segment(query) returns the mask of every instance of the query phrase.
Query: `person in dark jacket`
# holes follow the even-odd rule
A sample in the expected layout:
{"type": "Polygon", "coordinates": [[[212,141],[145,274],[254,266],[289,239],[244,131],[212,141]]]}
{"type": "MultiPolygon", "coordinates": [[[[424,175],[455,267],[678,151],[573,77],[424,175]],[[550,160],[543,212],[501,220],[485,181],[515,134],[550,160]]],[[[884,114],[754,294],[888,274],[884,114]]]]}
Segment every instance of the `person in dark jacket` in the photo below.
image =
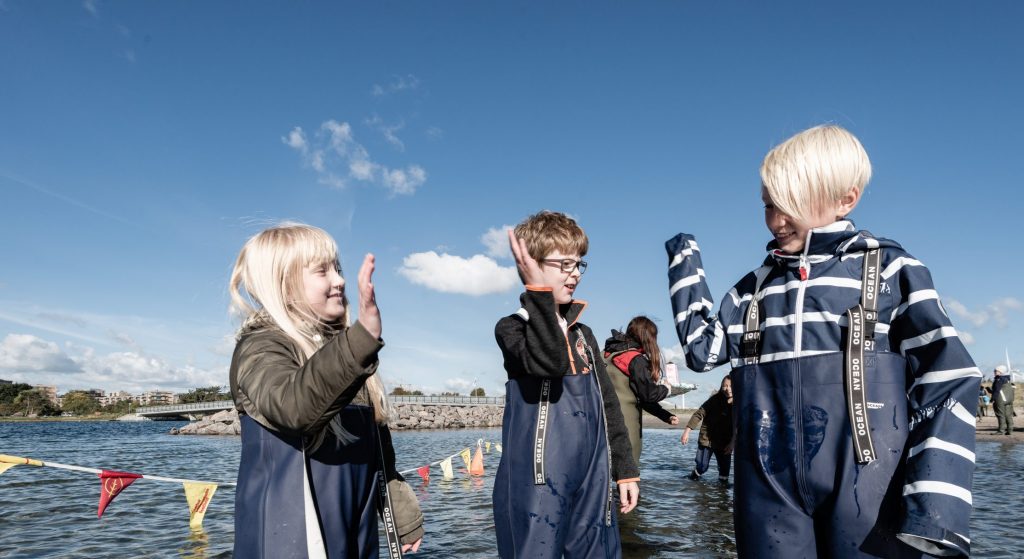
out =
{"type": "Polygon", "coordinates": [[[733,399],[731,379],[727,376],[722,380],[719,390],[705,401],[691,417],[679,441],[684,445],[688,444],[692,430],[699,429],[698,448],[695,459],[695,466],[689,475],[689,479],[696,480],[706,472],[710,464],[710,460],[713,454],[717,463],[720,482],[727,484],[731,467],[733,442],[733,399]]]}
{"type": "Polygon", "coordinates": [[[742,277],[728,292],[715,314],[698,244],[692,235],[680,234],[666,242],[670,295],[679,338],[690,369],[706,372],[721,364],[730,364],[736,410],[734,516],[739,557],[896,557],[928,555],[969,556],[977,397],[981,374],[941,305],[928,268],[895,242],[858,229],[846,218],[859,202],[871,176],[871,163],[859,140],[840,126],[826,125],[804,130],[769,151],[760,168],[765,223],[773,238],[762,266],[742,277]]]}
{"type": "Polygon", "coordinates": [[[493,503],[498,552],[502,558],[621,558],[621,551],[612,484],[617,485],[619,496],[618,512],[627,513],[637,505],[639,475],[621,413],[592,331],[578,320],[587,303],[573,298],[586,265],[587,237],[574,220],[561,213],[545,211],[532,215],[509,232],[510,246],[526,290],[520,297],[521,309],[499,320],[494,331],[508,377],[502,428],[503,449],[494,484],[493,503]]]}
{"type": "Polygon", "coordinates": [[[1004,365],[998,365],[994,371],[994,379],[991,387],[994,413],[997,419],[997,434],[1011,435],[1013,430],[1013,417],[1014,385],[1008,368],[1004,365]]]}
{"type": "Polygon", "coordinates": [[[395,469],[395,456],[387,423],[387,402],[377,372],[381,322],[371,281],[375,262],[368,253],[359,272],[359,315],[357,323],[348,327],[348,308],[336,245],[326,231],[306,225],[287,223],[264,230],[250,239],[240,252],[230,282],[233,308],[245,317],[229,370],[231,392],[241,420],[242,449],[236,490],[234,556],[249,559],[378,557],[378,513],[383,518],[390,554],[418,549],[423,537],[422,518],[416,496],[395,469]]]}
{"type": "Polygon", "coordinates": [[[615,390],[629,435],[634,461],[639,466],[642,447],[642,411],[646,411],[668,424],[676,425],[680,422],[677,417],[659,404],[663,399],[683,393],[681,387],[670,387],[659,383],[661,379],[661,353],[657,342],[658,328],[647,316],[637,316],[630,320],[624,333],[614,330],[605,343],[604,354],[605,365],[615,390]]]}

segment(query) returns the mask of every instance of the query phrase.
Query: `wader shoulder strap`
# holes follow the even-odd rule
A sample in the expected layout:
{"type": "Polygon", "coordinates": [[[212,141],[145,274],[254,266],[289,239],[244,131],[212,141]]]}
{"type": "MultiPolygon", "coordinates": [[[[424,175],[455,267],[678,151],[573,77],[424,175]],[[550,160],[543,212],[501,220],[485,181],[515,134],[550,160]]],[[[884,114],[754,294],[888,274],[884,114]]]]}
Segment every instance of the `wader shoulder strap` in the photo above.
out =
{"type": "Polygon", "coordinates": [[[380,427],[374,422],[377,429],[377,443],[380,460],[380,465],[377,472],[378,488],[378,503],[385,529],[389,558],[394,559],[402,559],[402,547],[396,525],[393,506],[390,495],[386,473],[386,466],[382,438],[379,432],[380,427]]]}
{"type": "Polygon", "coordinates": [[[594,368],[593,371],[593,377],[598,387],[598,393],[601,400],[600,404],[602,421],[604,422],[605,441],[608,460],[609,483],[607,487],[607,497],[605,511],[605,526],[611,526],[613,501],[613,488],[615,480],[612,479],[612,457],[611,446],[608,433],[608,424],[604,406],[604,401],[603,388],[597,371],[593,353],[581,330],[577,329],[577,339],[584,347],[594,368]]]}
{"type": "Polygon", "coordinates": [[[550,403],[550,379],[544,379],[541,383],[541,391],[538,406],[538,411],[535,435],[534,456],[534,485],[545,485],[545,470],[544,472],[546,432],[550,403]]]}
{"type": "Polygon", "coordinates": [[[745,314],[744,327],[744,331],[741,340],[741,354],[745,365],[749,365],[758,363],[761,349],[761,333],[760,328],[761,314],[761,305],[758,293],[766,275],[757,278],[754,289],[751,296],[751,301],[745,314]]]}
{"type": "Polygon", "coordinates": [[[847,311],[848,329],[845,355],[844,382],[854,446],[855,459],[858,464],[866,464],[874,460],[876,456],[871,438],[867,412],[865,377],[865,350],[873,351],[874,331],[878,316],[878,295],[881,254],[877,248],[868,252],[864,257],[861,300],[859,304],[847,311]]]}

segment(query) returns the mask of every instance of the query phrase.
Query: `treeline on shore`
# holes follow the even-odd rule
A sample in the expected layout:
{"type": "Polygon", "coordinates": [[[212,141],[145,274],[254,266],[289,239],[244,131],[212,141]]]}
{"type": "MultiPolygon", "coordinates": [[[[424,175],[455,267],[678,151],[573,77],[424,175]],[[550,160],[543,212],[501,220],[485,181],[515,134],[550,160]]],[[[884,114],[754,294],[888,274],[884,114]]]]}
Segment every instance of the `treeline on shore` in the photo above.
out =
{"type": "MultiPolygon", "coordinates": [[[[131,400],[126,399],[106,405],[101,404],[95,395],[85,390],[72,390],[60,397],[59,404],[52,401],[40,390],[26,383],[0,384],[0,417],[55,417],[65,415],[79,416],[110,415],[117,416],[129,413],[140,405],[131,400]]],[[[229,393],[224,387],[214,386],[191,389],[187,393],[176,394],[176,402],[181,403],[190,403],[227,400],[231,398],[229,393]]]]}

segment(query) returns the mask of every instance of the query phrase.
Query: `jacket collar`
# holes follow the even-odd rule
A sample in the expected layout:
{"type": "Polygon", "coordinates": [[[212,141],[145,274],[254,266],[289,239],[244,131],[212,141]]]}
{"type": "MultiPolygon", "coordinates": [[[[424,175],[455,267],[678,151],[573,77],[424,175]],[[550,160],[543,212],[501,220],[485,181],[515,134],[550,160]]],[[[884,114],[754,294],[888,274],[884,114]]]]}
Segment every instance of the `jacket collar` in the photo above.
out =
{"type": "Polygon", "coordinates": [[[586,301],[574,299],[565,305],[560,305],[559,310],[563,317],[566,319],[567,327],[571,327],[578,321],[581,314],[586,308],[588,304],[586,301]]]}

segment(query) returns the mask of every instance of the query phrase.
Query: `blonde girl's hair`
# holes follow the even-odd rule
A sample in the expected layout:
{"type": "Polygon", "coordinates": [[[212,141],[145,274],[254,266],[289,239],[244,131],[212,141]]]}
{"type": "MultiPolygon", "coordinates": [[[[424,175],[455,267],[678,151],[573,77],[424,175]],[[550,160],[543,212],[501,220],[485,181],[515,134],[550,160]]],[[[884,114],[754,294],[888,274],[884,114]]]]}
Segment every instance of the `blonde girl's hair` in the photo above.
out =
{"type": "Polygon", "coordinates": [[[862,195],[872,175],[872,167],[867,153],[857,138],[847,130],[837,125],[820,125],[798,133],[772,149],[765,157],[760,169],[762,185],[771,201],[781,212],[799,221],[806,222],[820,210],[837,201],[853,187],[857,187],[862,195]]]}
{"type": "Polygon", "coordinates": [[[627,327],[625,334],[627,338],[639,344],[645,354],[651,362],[651,374],[653,379],[656,383],[660,381],[661,375],[661,352],[657,342],[658,328],[648,317],[640,315],[632,318],[627,327]]]}
{"type": "MultiPolygon", "coordinates": [[[[337,328],[349,326],[349,302],[342,289],[344,313],[336,323],[327,324],[315,313],[305,297],[303,272],[306,267],[327,266],[336,267],[340,276],[341,270],[337,245],[331,236],[320,228],[293,222],[285,222],[259,232],[247,241],[237,257],[229,284],[232,312],[244,318],[238,334],[251,329],[276,326],[300,347],[304,361],[314,354],[337,328]]],[[[375,408],[375,418],[380,423],[387,423],[390,409],[379,374],[374,374],[367,380],[366,385],[375,408]]]]}

